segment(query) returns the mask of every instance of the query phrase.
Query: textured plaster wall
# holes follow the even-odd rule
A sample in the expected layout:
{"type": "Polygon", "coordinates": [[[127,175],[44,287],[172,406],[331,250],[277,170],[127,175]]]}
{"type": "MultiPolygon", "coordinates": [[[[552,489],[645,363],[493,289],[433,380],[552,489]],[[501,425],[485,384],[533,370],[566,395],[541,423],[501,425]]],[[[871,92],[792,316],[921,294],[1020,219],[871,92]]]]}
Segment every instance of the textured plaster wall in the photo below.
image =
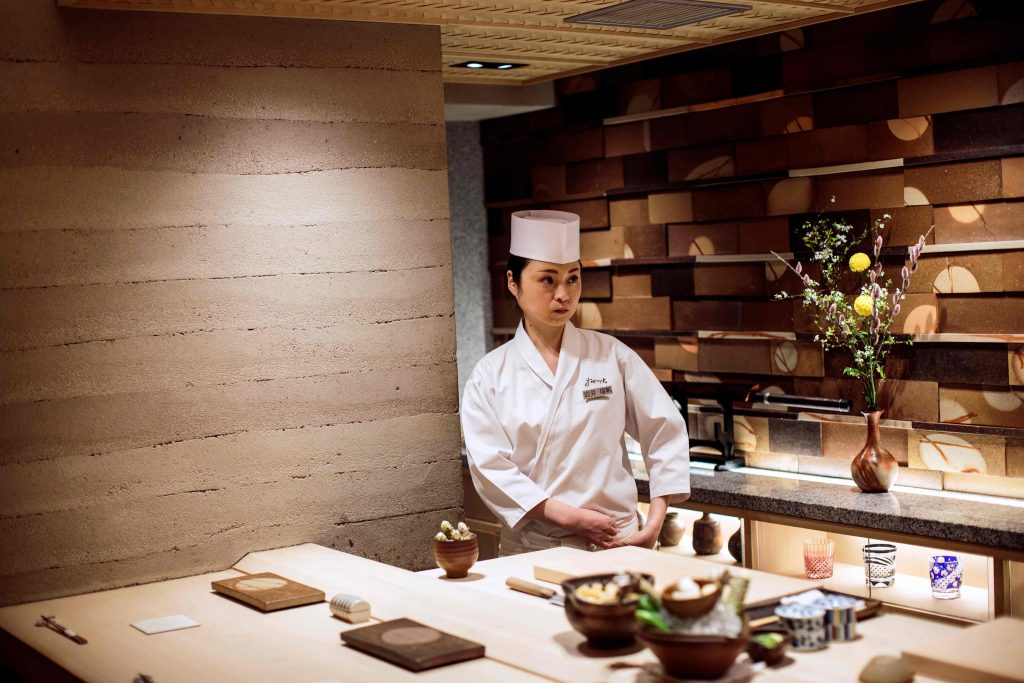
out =
{"type": "Polygon", "coordinates": [[[432,27],[59,9],[51,2],[19,0],[0,9],[0,394],[0,605],[205,572],[229,566],[249,551],[313,541],[407,567],[428,566],[432,528],[442,517],[456,517],[462,504],[458,442],[454,313],[439,33],[432,27]]]}
{"type": "Polygon", "coordinates": [[[487,220],[484,202],[483,158],[479,122],[450,122],[446,124],[447,136],[448,163],[457,338],[459,390],[460,397],[474,366],[488,350],[491,326],[491,287],[488,258],[487,220]]]}

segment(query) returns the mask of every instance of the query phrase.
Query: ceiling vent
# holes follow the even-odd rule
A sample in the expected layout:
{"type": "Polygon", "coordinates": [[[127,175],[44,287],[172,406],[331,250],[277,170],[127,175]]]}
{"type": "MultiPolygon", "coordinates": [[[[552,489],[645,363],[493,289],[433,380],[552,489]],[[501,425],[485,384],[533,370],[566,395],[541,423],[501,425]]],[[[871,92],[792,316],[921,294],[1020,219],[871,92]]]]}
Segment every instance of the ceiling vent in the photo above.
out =
{"type": "Polygon", "coordinates": [[[697,0],[629,0],[629,1],[563,19],[568,23],[648,29],[670,29],[686,25],[690,25],[728,15],[746,12],[753,8],[749,5],[717,3],[697,0]]]}

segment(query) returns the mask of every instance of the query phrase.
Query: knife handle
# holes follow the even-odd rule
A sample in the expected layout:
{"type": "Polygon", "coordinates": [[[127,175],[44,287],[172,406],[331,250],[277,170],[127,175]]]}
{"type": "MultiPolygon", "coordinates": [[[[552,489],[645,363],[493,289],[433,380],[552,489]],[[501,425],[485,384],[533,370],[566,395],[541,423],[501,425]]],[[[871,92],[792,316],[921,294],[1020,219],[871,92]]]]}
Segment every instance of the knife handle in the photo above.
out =
{"type": "Polygon", "coordinates": [[[542,598],[549,598],[555,595],[556,591],[550,588],[529,582],[525,580],[514,577],[508,577],[505,583],[509,588],[542,598]]]}
{"type": "Polygon", "coordinates": [[[748,628],[755,628],[766,625],[775,623],[780,621],[780,617],[773,615],[764,617],[748,621],[748,628]]]}

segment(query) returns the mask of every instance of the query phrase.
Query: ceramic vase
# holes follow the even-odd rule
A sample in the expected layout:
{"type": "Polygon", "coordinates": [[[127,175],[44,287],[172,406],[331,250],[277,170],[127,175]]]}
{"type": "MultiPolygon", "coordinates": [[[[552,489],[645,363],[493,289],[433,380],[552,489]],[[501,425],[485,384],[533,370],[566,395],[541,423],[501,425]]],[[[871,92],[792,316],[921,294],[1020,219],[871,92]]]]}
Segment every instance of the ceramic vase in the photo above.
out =
{"type": "Polygon", "coordinates": [[[737,529],[735,533],[731,535],[728,541],[728,552],[737,562],[742,564],[743,560],[743,550],[741,529],[737,529]]]}
{"type": "Polygon", "coordinates": [[[680,542],[684,534],[686,525],[684,520],[680,519],[677,512],[671,511],[667,513],[659,535],[659,541],[662,546],[666,547],[677,546],[680,542]]]}
{"type": "Polygon", "coordinates": [[[881,446],[880,440],[879,423],[883,411],[875,411],[864,413],[867,420],[867,440],[864,447],[853,460],[851,464],[851,475],[854,481],[863,492],[872,493],[887,492],[896,481],[899,469],[897,460],[881,446]]]}
{"type": "Polygon", "coordinates": [[[713,519],[708,512],[704,512],[702,518],[694,522],[693,535],[693,547],[697,555],[714,555],[721,551],[723,544],[723,535],[719,522],[713,519]]]}

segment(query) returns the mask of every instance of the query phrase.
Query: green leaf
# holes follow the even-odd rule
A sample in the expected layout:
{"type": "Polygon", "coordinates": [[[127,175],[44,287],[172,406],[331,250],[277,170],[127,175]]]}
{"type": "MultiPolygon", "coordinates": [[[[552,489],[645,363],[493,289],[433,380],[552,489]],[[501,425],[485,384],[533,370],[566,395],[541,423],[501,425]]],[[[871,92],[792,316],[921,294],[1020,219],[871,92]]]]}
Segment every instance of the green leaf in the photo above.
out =
{"type": "Polygon", "coordinates": [[[671,632],[671,629],[665,621],[660,612],[656,612],[639,608],[636,612],[637,619],[643,624],[662,632],[671,632]]]}
{"type": "Polygon", "coordinates": [[[658,599],[651,595],[646,593],[641,593],[638,599],[638,609],[654,612],[660,612],[660,603],[658,599]]]}

